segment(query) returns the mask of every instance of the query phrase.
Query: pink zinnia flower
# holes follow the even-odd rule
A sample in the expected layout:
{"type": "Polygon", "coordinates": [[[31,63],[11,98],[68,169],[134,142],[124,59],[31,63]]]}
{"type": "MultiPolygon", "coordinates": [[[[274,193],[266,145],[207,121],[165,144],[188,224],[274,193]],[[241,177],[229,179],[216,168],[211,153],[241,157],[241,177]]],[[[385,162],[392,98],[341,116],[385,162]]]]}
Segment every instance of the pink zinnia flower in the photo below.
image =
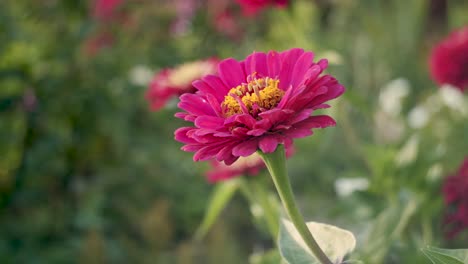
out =
{"type": "Polygon", "coordinates": [[[444,200],[449,209],[445,217],[445,222],[447,225],[447,237],[452,238],[462,231],[468,228],[468,158],[467,156],[457,173],[446,178],[443,186],[444,200]]]}
{"type": "Polygon", "coordinates": [[[457,87],[464,92],[468,87],[468,26],[456,31],[452,32],[448,37],[433,48],[429,61],[430,65],[430,70],[432,77],[439,85],[446,84],[450,84],[457,87]]]}
{"type": "Polygon", "coordinates": [[[327,66],[327,60],[321,60],[317,63],[313,63],[313,53],[296,48],[282,52],[253,53],[243,61],[237,61],[231,58],[226,59],[219,63],[217,75],[208,75],[192,83],[199,91],[194,94],[185,94],[180,97],[181,102],[177,105],[186,112],[177,113],[176,116],[194,123],[194,127],[187,127],[179,128],[175,133],[176,140],[186,144],[181,148],[186,151],[195,152],[194,161],[215,159],[229,165],[233,163],[241,156],[245,157],[249,156],[259,149],[265,153],[271,153],[275,151],[278,144],[291,145],[293,138],[301,138],[312,134],[311,128],[322,128],[335,125],[335,121],[327,115],[311,116],[314,110],[328,107],[325,102],[339,96],[344,92],[344,88],[336,79],[329,75],[320,75],[327,66]]]}
{"type": "Polygon", "coordinates": [[[281,8],[285,8],[288,4],[288,0],[237,0],[238,4],[241,5],[242,10],[245,15],[254,15],[264,8],[271,5],[281,8]]]}
{"type": "Polygon", "coordinates": [[[146,96],[150,103],[152,110],[158,110],[166,104],[168,100],[174,97],[179,96],[185,93],[193,93],[197,90],[192,85],[193,81],[200,78],[205,75],[215,73],[218,60],[211,57],[210,59],[186,63],[173,68],[162,69],[153,79],[150,84],[146,96]]]}

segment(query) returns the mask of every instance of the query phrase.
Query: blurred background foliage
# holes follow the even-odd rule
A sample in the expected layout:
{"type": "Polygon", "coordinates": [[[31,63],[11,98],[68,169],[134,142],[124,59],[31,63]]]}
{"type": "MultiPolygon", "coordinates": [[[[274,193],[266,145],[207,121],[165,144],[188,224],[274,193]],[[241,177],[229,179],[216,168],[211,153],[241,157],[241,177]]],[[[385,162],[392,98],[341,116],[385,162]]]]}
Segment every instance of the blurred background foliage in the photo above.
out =
{"type": "MultiPolygon", "coordinates": [[[[0,10],[0,261],[4,263],[245,263],[275,263],[274,244],[262,222],[253,221],[247,200],[236,194],[203,241],[193,241],[193,234],[201,221],[213,188],[203,177],[208,165],[193,162],[190,154],[179,150],[180,144],[173,140],[173,131],[184,123],[173,118],[175,102],[159,112],[150,112],[144,96],[148,81],[147,74],[188,61],[215,56],[242,58],[253,51],[281,50],[296,47],[313,50],[318,58],[326,57],[331,61],[329,70],[348,90],[328,111],[337,121],[337,127],[316,132],[314,136],[296,141],[297,150],[288,165],[293,186],[306,218],[337,225],[353,231],[358,238],[358,249],[353,257],[369,263],[426,263],[419,249],[428,244],[443,247],[466,247],[468,240],[466,233],[452,240],[444,239],[443,208],[441,184],[445,176],[456,171],[468,150],[468,125],[466,112],[444,103],[437,86],[429,78],[427,62],[430,48],[451,30],[468,24],[468,2],[459,0],[400,0],[292,1],[286,10],[268,9],[252,17],[244,18],[235,3],[229,4],[235,15],[235,27],[229,30],[215,23],[216,1],[200,1],[181,32],[172,28],[178,16],[175,1],[153,0],[124,1],[119,8],[119,19],[103,21],[92,15],[93,1],[53,0],[5,0],[0,10]],[[390,85],[406,86],[400,109],[394,114],[382,113],[383,91],[390,85]],[[358,191],[342,194],[338,179],[364,179],[367,184],[358,191]],[[414,108],[422,105],[426,111],[426,122],[411,117],[414,108]]],[[[262,184],[273,189],[266,172],[258,176],[262,184]]],[[[466,95],[463,102],[466,111],[466,95]]]]}

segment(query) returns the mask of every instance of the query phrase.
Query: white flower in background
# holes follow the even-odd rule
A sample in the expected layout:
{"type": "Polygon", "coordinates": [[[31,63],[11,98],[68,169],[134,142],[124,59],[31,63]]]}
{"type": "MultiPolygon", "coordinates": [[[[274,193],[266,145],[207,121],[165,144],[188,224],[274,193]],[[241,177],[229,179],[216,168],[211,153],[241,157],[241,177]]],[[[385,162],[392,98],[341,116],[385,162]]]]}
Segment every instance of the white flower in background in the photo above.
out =
{"type": "Polygon", "coordinates": [[[407,79],[399,78],[391,81],[383,87],[379,96],[379,104],[382,110],[386,113],[393,116],[397,116],[400,114],[402,106],[402,101],[409,93],[410,89],[410,85],[407,79]]]}
{"type": "Polygon", "coordinates": [[[146,66],[142,65],[136,65],[130,70],[129,74],[129,78],[130,82],[134,85],[141,86],[146,86],[149,84],[153,77],[154,73],[151,69],[146,66]]]}
{"type": "Polygon", "coordinates": [[[346,197],[352,194],[353,192],[358,191],[362,191],[367,190],[369,186],[369,182],[367,178],[359,177],[357,178],[339,178],[335,181],[334,185],[335,189],[336,192],[339,197],[346,197]]]}
{"type": "Polygon", "coordinates": [[[398,166],[403,166],[407,165],[411,163],[416,159],[418,152],[419,138],[416,134],[410,137],[410,138],[400,150],[396,157],[395,161],[398,166]]]}
{"type": "Polygon", "coordinates": [[[409,126],[415,129],[421,128],[427,125],[432,115],[436,114],[441,111],[445,107],[464,116],[468,116],[468,102],[466,98],[462,92],[456,88],[452,86],[448,85],[444,85],[436,92],[431,95],[421,104],[417,106],[410,111],[408,115],[408,122],[409,126]]]}
{"type": "Polygon", "coordinates": [[[402,137],[405,131],[405,126],[404,122],[400,118],[390,115],[384,111],[378,110],[374,115],[374,121],[375,127],[374,131],[377,142],[382,143],[394,143],[399,141],[402,137]]]}
{"type": "Polygon", "coordinates": [[[408,117],[408,123],[411,128],[418,129],[424,127],[429,121],[431,114],[431,113],[427,107],[423,105],[419,105],[414,108],[409,112],[408,117]]]}
{"type": "Polygon", "coordinates": [[[327,50],[323,52],[317,57],[323,58],[327,58],[329,64],[332,65],[340,65],[343,63],[343,59],[342,57],[337,51],[333,50],[327,50]]]}
{"type": "Polygon", "coordinates": [[[457,88],[450,85],[443,85],[439,90],[439,94],[442,101],[444,105],[453,110],[456,111],[460,112],[464,116],[468,114],[468,104],[466,99],[464,96],[463,92],[461,91],[457,88]]]}
{"type": "Polygon", "coordinates": [[[432,182],[437,180],[441,178],[442,176],[443,168],[441,164],[440,163],[436,163],[430,167],[428,171],[427,176],[428,181],[432,182]]]}

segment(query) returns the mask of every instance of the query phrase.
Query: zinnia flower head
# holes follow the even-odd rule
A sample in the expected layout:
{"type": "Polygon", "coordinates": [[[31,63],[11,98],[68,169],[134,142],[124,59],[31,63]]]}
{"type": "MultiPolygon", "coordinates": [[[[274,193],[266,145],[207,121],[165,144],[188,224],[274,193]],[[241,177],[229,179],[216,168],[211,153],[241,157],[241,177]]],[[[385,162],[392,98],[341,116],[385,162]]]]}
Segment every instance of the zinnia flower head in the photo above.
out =
{"type": "MultiPolygon", "coordinates": [[[[224,163],[213,160],[211,162],[212,169],[208,171],[206,175],[209,182],[214,183],[221,181],[227,180],[235,177],[242,176],[256,176],[262,169],[266,167],[264,162],[260,155],[256,153],[254,153],[247,157],[240,157],[237,161],[230,165],[225,165],[224,163]]],[[[293,154],[294,150],[291,144],[286,150],[286,156],[289,157],[293,154]]]]}
{"type": "Polygon", "coordinates": [[[447,237],[452,238],[464,230],[468,229],[468,158],[467,156],[456,174],[447,177],[443,186],[444,201],[448,209],[445,218],[445,222],[447,225],[447,237]]]}
{"type": "Polygon", "coordinates": [[[240,5],[242,9],[244,14],[249,16],[254,15],[264,8],[271,5],[282,8],[286,7],[288,4],[288,0],[237,0],[238,4],[240,5]]]}
{"type": "Polygon", "coordinates": [[[430,65],[430,70],[432,77],[439,85],[446,84],[450,84],[457,87],[464,92],[468,87],[468,25],[460,30],[452,32],[449,36],[433,48],[429,61],[430,65]]]}
{"type": "Polygon", "coordinates": [[[158,110],[164,106],[171,98],[179,96],[185,93],[193,93],[197,90],[192,85],[193,81],[200,78],[205,75],[215,73],[218,60],[213,58],[210,59],[185,63],[173,68],[166,68],[157,73],[150,84],[146,96],[151,105],[151,110],[158,110]]]}
{"type": "Polygon", "coordinates": [[[217,75],[208,75],[192,83],[199,91],[194,94],[185,94],[180,97],[179,107],[186,112],[176,113],[177,117],[193,122],[195,126],[178,128],[175,133],[175,139],[185,144],[182,149],[186,151],[195,152],[194,161],[215,159],[229,165],[233,163],[240,157],[246,157],[259,150],[265,153],[273,153],[279,143],[288,147],[294,138],[300,138],[312,135],[312,128],[322,128],[335,125],[335,121],[331,117],[324,115],[311,116],[314,110],[329,107],[325,102],[344,93],[344,88],[333,76],[321,74],[327,66],[327,60],[313,61],[313,53],[295,48],[280,53],[273,51],[266,53],[259,52],[251,54],[243,62],[228,58],[219,63],[217,75]]]}

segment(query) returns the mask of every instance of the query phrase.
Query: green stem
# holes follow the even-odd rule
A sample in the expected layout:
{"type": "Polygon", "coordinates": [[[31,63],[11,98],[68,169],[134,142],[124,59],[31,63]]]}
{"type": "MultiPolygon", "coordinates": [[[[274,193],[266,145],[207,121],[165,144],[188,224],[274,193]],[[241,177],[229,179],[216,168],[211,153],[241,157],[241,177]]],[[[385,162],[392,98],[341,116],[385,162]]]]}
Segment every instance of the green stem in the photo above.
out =
{"type": "Polygon", "coordinates": [[[275,152],[267,154],[260,151],[258,151],[259,154],[263,159],[272,177],[274,183],[284,207],[285,207],[286,211],[292,222],[308,247],[319,261],[323,264],[332,264],[332,263],[319,246],[313,236],[310,232],[295,202],[293,193],[287,174],[284,147],[283,145],[279,145],[275,152]]]}

